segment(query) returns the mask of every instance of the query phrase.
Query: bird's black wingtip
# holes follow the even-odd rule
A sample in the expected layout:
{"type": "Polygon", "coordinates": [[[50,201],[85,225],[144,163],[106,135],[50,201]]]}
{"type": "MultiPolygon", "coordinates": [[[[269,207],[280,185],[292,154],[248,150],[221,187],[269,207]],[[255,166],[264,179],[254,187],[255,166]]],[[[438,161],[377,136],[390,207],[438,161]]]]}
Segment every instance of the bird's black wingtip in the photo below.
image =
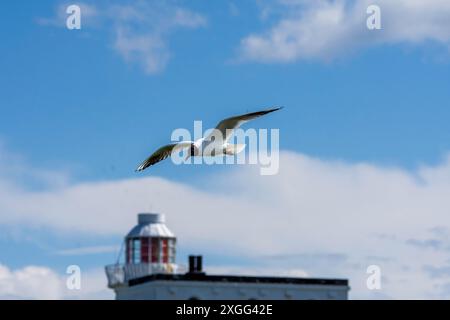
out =
{"type": "Polygon", "coordinates": [[[274,112],[280,110],[284,108],[284,106],[274,106],[267,110],[268,113],[274,112]]]}

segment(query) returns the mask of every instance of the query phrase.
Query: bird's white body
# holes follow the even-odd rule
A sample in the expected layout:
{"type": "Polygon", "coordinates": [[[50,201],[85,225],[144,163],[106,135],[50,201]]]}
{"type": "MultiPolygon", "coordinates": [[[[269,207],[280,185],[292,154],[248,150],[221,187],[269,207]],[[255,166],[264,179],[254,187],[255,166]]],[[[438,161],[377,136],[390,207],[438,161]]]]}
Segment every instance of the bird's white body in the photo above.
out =
{"type": "Polygon", "coordinates": [[[202,138],[193,142],[194,150],[189,156],[216,156],[231,155],[235,155],[241,152],[245,149],[246,144],[231,144],[226,141],[222,139],[210,140],[206,138],[202,138]]]}
{"type": "Polygon", "coordinates": [[[232,135],[234,130],[244,123],[261,116],[282,109],[280,107],[270,109],[232,117],[222,120],[208,136],[194,141],[182,141],[177,143],[164,146],[157,150],[137,167],[136,171],[143,171],[148,167],[169,157],[174,153],[189,149],[188,155],[186,161],[189,157],[202,156],[200,157],[231,155],[235,155],[243,151],[246,145],[244,144],[232,144],[228,143],[232,135]]]}

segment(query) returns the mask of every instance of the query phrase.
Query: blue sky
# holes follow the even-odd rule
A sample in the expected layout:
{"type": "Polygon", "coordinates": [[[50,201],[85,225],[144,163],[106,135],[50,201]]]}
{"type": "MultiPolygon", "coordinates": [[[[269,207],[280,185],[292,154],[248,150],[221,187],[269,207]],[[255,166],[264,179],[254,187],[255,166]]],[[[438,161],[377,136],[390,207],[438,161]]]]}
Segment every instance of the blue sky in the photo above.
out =
{"type": "MultiPolygon", "coordinates": [[[[67,178],[63,186],[133,179],[150,176],[185,185],[193,185],[201,189],[204,182],[230,169],[224,166],[175,166],[167,160],[141,175],[134,172],[136,165],[157,147],[170,141],[170,134],[175,127],[193,129],[193,120],[203,120],[204,125],[213,127],[221,118],[274,105],[285,105],[283,111],[253,122],[255,128],[279,128],[281,149],[325,161],[338,161],[347,165],[362,163],[386,170],[398,170],[414,176],[422,166],[440,166],[450,150],[449,102],[450,98],[450,34],[443,32],[436,36],[430,31],[414,38],[392,31],[393,5],[386,4],[386,27],[380,30],[355,32],[355,36],[330,35],[340,43],[337,47],[323,47],[327,57],[322,56],[321,47],[306,57],[302,54],[303,43],[299,44],[292,58],[253,58],[242,53],[245,39],[253,35],[263,38],[278,30],[284,20],[302,22],[302,13],[324,9],[307,1],[299,5],[265,1],[169,1],[160,20],[171,19],[174,8],[182,8],[194,22],[190,25],[158,26],[157,22],[120,20],[104,13],[118,2],[102,1],[88,4],[96,8],[96,14],[82,19],[82,30],[66,30],[65,21],[58,18],[61,1],[8,1],[1,4],[0,37],[2,44],[0,54],[0,132],[1,152],[17,160],[21,169],[12,173],[7,165],[0,167],[9,182],[13,181],[26,191],[55,190],[33,172],[53,172],[67,178]],[[156,72],[147,70],[144,64],[154,58],[153,53],[134,48],[129,53],[145,56],[126,60],[126,49],[118,47],[118,34],[123,27],[127,38],[153,36],[163,43],[164,60],[156,72]],[[361,32],[365,40],[358,40],[361,32]]],[[[122,234],[132,227],[134,212],[126,212],[131,223],[123,228],[124,232],[99,232],[59,229],[50,223],[26,223],[5,219],[0,220],[0,263],[14,270],[29,265],[43,265],[63,274],[65,266],[73,261],[89,269],[113,262],[115,253],[70,256],[54,253],[68,248],[119,245],[122,234]]],[[[180,243],[180,261],[191,251],[202,251],[213,265],[230,264],[253,265],[243,254],[216,255],[214,248],[196,247],[184,238],[180,243]]],[[[141,13],[154,12],[159,7],[128,0],[123,6],[141,8],[141,13]]],[[[312,33],[318,39],[330,29],[325,27],[312,33]]],[[[448,13],[449,6],[425,14],[448,13]]],[[[401,15],[395,21],[403,19],[407,30],[408,19],[401,15]]],[[[428,20],[423,20],[424,29],[428,31],[428,20]]],[[[430,1],[430,7],[439,5],[438,1],[430,1]]],[[[437,28],[448,29],[445,23],[437,28]]],[[[349,7],[354,2],[344,1],[349,7]]]]}

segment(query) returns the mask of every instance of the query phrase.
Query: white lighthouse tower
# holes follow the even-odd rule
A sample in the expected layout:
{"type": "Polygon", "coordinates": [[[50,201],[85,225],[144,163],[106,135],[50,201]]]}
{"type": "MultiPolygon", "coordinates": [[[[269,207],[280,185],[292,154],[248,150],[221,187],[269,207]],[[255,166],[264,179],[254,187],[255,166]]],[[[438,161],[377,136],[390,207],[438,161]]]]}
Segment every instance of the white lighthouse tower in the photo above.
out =
{"type": "Polygon", "coordinates": [[[175,264],[176,250],[176,237],[165,224],[165,217],[163,214],[151,213],[142,213],[138,215],[138,223],[126,236],[124,241],[125,247],[125,263],[121,264],[117,263],[106,267],[106,271],[108,278],[108,285],[113,288],[124,284],[131,280],[154,274],[174,274],[177,270],[177,265],[175,264]]]}

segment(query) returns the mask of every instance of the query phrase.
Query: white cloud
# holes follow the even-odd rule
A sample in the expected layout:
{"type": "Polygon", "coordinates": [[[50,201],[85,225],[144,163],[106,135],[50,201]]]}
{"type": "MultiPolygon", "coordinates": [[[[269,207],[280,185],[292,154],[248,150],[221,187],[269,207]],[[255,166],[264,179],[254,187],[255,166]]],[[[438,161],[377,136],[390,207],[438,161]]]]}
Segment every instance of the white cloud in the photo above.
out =
{"type": "Polygon", "coordinates": [[[111,18],[116,20],[116,32],[115,48],[126,61],[134,61],[142,65],[147,73],[152,74],[162,71],[166,66],[170,57],[168,48],[167,39],[171,33],[180,28],[189,28],[193,29],[206,25],[206,19],[199,14],[184,8],[169,5],[168,3],[160,2],[151,3],[143,2],[137,2],[133,6],[125,5],[116,5],[109,10],[111,18]]]}
{"type": "Polygon", "coordinates": [[[57,299],[61,297],[62,289],[59,277],[54,272],[47,268],[35,266],[30,266],[14,271],[12,271],[5,266],[0,264],[0,299],[16,299],[20,298],[27,299],[57,299]]]}
{"type": "MultiPolygon", "coordinates": [[[[179,29],[195,29],[206,25],[206,18],[200,14],[179,6],[170,1],[127,1],[125,2],[105,2],[95,5],[79,3],[81,9],[82,29],[104,29],[113,34],[114,42],[113,47],[116,51],[126,62],[139,64],[147,74],[155,74],[164,70],[171,56],[168,43],[171,35],[179,29]]],[[[52,18],[41,18],[36,21],[41,25],[65,27],[65,21],[67,17],[66,10],[68,4],[58,5],[56,16],[52,18]]]]}
{"type": "Polygon", "coordinates": [[[229,2],[228,5],[228,10],[230,15],[234,17],[236,17],[240,15],[240,11],[238,7],[235,3],[231,2],[229,2]]]}
{"type": "Polygon", "coordinates": [[[106,288],[106,276],[98,270],[94,270],[81,274],[81,286],[80,290],[69,290],[66,286],[66,277],[58,274],[49,268],[40,266],[27,266],[21,269],[13,270],[4,265],[0,264],[0,299],[39,299],[44,300],[67,299],[109,299],[113,297],[112,291],[106,288]]]}
{"type": "MultiPolygon", "coordinates": [[[[259,168],[251,166],[230,167],[226,174],[208,177],[208,188],[202,189],[152,176],[143,178],[100,182],[72,183],[68,182],[65,186],[38,191],[29,190],[12,178],[0,178],[0,224],[12,224],[26,226],[44,226],[74,234],[123,235],[136,223],[136,213],[144,211],[151,203],[156,210],[167,215],[168,225],[178,236],[180,245],[186,248],[195,248],[197,252],[221,252],[225,255],[252,259],[268,270],[303,270],[313,277],[350,277],[353,297],[366,297],[385,296],[399,298],[431,297],[435,292],[434,287],[442,284],[442,278],[431,278],[424,266],[444,267],[448,265],[448,251],[410,245],[427,239],[436,234],[429,230],[450,230],[448,215],[450,208],[450,156],[442,164],[432,167],[422,167],[412,172],[397,168],[389,168],[363,163],[349,163],[341,161],[322,160],[291,152],[282,152],[280,159],[280,173],[275,176],[259,176],[259,168]],[[380,264],[384,279],[382,292],[369,292],[365,286],[367,265],[380,264]]],[[[8,171],[8,164],[2,163],[0,171],[8,171]]],[[[24,170],[30,170],[30,166],[22,163],[24,170]]]]}
{"type": "Polygon", "coordinates": [[[88,255],[104,253],[115,253],[119,252],[121,246],[117,245],[110,245],[108,246],[96,246],[82,247],[67,249],[59,250],[55,252],[58,255],[68,256],[81,255],[88,255]]]}
{"type": "MultiPolygon", "coordinates": [[[[277,10],[273,9],[279,17],[276,23],[266,31],[249,35],[242,39],[239,50],[241,59],[263,62],[290,62],[298,60],[331,60],[358,49],[383,44],[407,44],[416,45],[431,41],[442,44],[448,48],[450,43],[450,2],[445,0],[431,0],[427,1],[417,0],[381,0],[374,2],[370,0],[295,0],[289,1],[283,0],[278,3],[277,10]],[[366,20],[368,16],[366,12],[367,7],[373,4],[379,5],[381,12],[382,30],[368,30],[366,26],[366,20]]],[[[270,6],[264,6],[265,17],[270,11],[270,6]]]]}
{"type": "Polygon", "coordinates": [[[133,35],[133,33],[122,29],[117,29],[117,36],[115,44],[116,49],[126,61],[130,62],[132,61],[136,61],[144,67],[145,72],[150,74],[157,73],[163,70],[166,66],[170,56],[165,44],[160,37],[149,35],[133,35]]]}

